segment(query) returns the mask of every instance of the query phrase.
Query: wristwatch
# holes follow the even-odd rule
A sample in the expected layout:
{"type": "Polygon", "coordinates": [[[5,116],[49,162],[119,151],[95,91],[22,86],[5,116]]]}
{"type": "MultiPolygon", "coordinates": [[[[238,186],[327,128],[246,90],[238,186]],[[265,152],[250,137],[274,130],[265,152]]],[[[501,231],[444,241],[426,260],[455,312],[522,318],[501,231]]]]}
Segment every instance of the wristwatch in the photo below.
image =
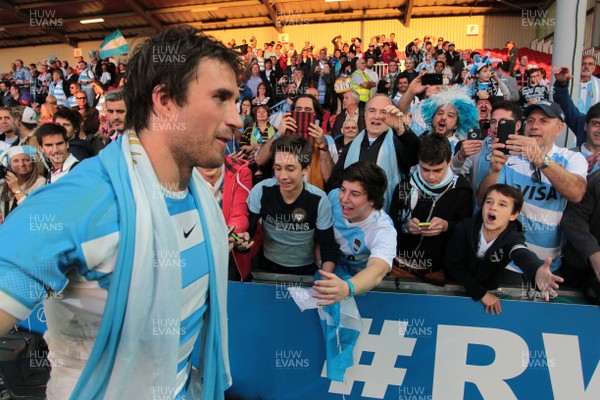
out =
{"type": "Polygon", "coordinates": [[[539,167],[540,170],[547,168],[550,164],[552,160],[548,153],[546,154],[542,161],[542,163],[539,167]]]}
{"type": "Polygon", "coordinates": [[[326,143],[325,145],[318,147],[320,151],[328,151],[329,149],[327,144],[326,143]]]}
{"type": "Polygon", "coordinates": [[[22,190],[20,189],[14,192],[15,195],[22,193],[22,190]]]}

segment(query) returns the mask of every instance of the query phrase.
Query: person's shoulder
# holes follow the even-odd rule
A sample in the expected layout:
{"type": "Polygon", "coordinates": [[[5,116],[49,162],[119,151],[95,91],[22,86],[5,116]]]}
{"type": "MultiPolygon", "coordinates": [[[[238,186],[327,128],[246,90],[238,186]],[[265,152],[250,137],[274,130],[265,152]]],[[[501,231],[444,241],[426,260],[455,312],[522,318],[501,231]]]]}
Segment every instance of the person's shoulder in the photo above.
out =
{"type": "Polygon", "coordinates": [[[252,190],[261,190],[261,192],[264,188],[268,188],[273,187],[278,185],[277,179],[275,178],[267,178],[269,179],[265,179],[254,186],[252,190]]]}
{"type": "Polygon", "coordinates": [[[462,175],[458,175],[457,180],[455,187],[455,189],[460,189],[472,191],[472,189],[469,180],[467,179],[462,175]]]}
{"type": "Polygon", "coordinates": [[[322,190],[316,186],[313,185],[309,183],[306,183],[304,188],[307,192],[320,198],[327,198],[327,194],[322,190]]]}

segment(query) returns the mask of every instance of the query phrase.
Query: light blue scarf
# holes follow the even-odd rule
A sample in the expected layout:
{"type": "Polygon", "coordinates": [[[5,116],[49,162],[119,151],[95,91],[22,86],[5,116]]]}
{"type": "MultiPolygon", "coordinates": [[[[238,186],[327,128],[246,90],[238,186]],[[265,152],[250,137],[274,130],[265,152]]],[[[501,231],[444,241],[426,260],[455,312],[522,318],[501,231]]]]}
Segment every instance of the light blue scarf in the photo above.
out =
{"type": "MultiPolygon", "coordinates": [[[[164,258],[180,254],[175,234],[164,199],[155,195],[160,185],[144,149],[133,131],[129,131],[99,154],[103,166],[115,192],[120,212],[120,238],[115,267],[100,328],[89,359],[71,396],[73,400],[85,399],[150,398],[156,389],[176,395],[175,388],[180,337],[176,335],[160,336],[153,335],[153,322],[160,319],[179,320],[181,311],[181,271],[173,268],[153,268],[163,264],[164,258]]],[[[227,344],[227,321],[226,312],[228,247],[226,226],[222,215],[210,191],[194,168],[189,188],[196,204],[202,207],[200,214],[204,236],[207,241],[209,272],[209,306],[206,317],[207,323],[202,347],[201,374],[203,378],[203,399],[223,398],[223,393],[231,384],[227,344]]]]}
{"type": "MultiPolygon", "coordinates": [[[[384,210],[388,213],[393,193],[396,186],[399,182],[401,177],[395,151],[393,139],[394,134],[391,128],[388,128],[387,132],[382,134],[386,135],[383,143],[379,151],[377,159],[377,165],[383,169],[386,175],[388,185],[384,197],[384,210]]],[[[344,169],[359,161],[360,157],[361,144],[366,134],[366,130],[362,130],[358,135],[351,143],[344,164],[344,169]]]]}
{"type": "MultiPolygon", "coordinates": [[[[326,349],[326,369],[328,379],[339,382],[343,382],[346,369],[354,365],[353,352],[355,345],[358,340],[362,327],[362,321],[354,297],[328,306],[318,308],[318,312],[325,341],[326,349]]],[[[352,277],[344,265],[337,264],[335,272],[341,279],[348,279],[352,277]]],[[[318,273],[315,273],[315,279],[322,279],[318,273]]]]}

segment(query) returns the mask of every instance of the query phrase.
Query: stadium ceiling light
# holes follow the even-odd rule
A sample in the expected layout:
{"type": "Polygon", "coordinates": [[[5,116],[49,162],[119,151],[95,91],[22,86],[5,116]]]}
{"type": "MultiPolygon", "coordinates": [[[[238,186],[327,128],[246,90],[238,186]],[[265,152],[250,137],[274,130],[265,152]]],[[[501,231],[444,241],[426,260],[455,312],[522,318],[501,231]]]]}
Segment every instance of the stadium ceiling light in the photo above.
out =
{"type": "Polygon", "coordinates": [[[106,21],[102,18],[94,18],[96,19],[92,19],[82,20],[80,22],[81,24],[85,24],[100,23],[106,21]]]}

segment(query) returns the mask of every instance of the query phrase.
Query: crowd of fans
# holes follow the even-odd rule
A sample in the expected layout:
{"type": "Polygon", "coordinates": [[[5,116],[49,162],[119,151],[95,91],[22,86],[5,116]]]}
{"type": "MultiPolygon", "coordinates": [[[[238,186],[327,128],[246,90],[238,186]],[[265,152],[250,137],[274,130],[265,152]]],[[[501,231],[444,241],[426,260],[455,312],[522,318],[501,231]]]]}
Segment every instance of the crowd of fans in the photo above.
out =
{"type": "MultiPolygon", "coordinates": [[[[292,274],[312,274],[321,266],[325,281],[335,279],[327,273],[342,265],[355,272],[371,267],[378,272],[364,275],[362,292],[376,285],[389,272],[398,277],[423,280],[437,285],[456,280],[490,312],[502,311],[494,291],[498,286],[537,282],[543,292],[551,292],[564,277],[564,285],[582,288],[590,300],[600,304],[600,212],[600,80],[593,75],[597,68],[593,56],[583,56],[579,102],[573,104],[567,90],[571,76],[568,69],[557,66],[553,88],[546,68],[539,68],[509,40],[502,52],[457,51],[455,42],[429,36],[413,40],[401,49],[392,34],[373,37],[364,47],[360,37],[345,42],[340,35],[332,40],[333,47],[316,49],[308,42],[297,50],[293,44],[265,43],[261,49],[254,38],[239,45],[232,39],[226,46],[238,52],[248,67],[239,79],[239,112],[244,124],[227,145],[225,164],[220,168],[200,169],[236,234],[254,245],[233,249],[230,266],[230,279],[250,280],[252,267],[292,274]],[[553,143],[566,124],[576,135],[577,145],[571,150],[553,143]]],[[[121,90],[127,77],[126,57],[101,61],[96,52],[90,52],[90,62],[79,57],[72,66],[53,57],[27,67],[18,59],[0,85],[0,143],[3,183],[0,189],[2,221],[38,187],[55,182],[88,157],[93,157],[124,132],[127,109],[121,90]]],[[[335,291],[340,296],[354,292],[354,286],[335,291]]]]}

